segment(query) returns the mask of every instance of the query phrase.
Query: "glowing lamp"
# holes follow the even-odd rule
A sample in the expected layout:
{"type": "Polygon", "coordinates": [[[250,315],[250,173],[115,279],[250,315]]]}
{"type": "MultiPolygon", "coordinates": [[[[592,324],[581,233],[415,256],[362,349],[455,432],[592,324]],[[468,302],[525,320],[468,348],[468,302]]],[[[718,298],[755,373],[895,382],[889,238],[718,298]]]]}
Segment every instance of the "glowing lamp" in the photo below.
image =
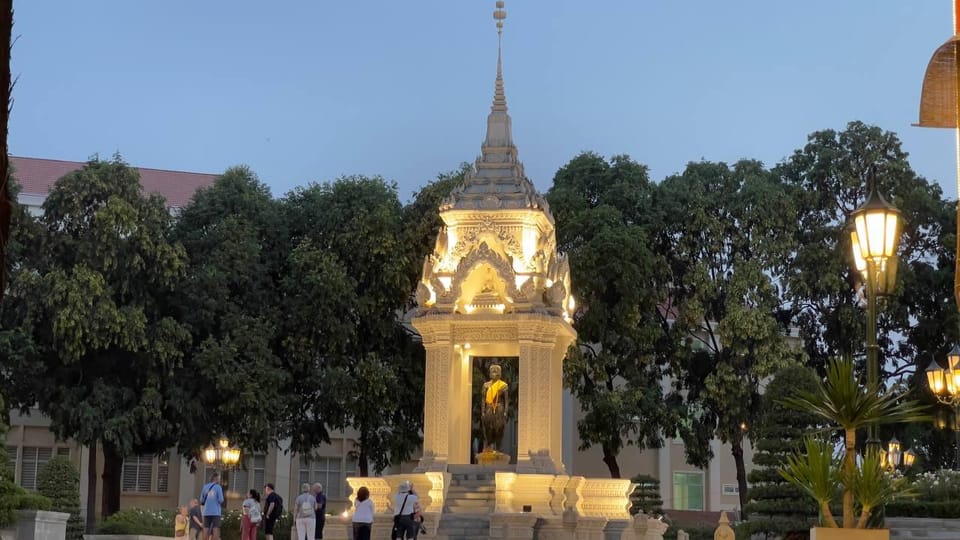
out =
{"type": "Polygon", "coordinates": [[[903,464],[904,468],[910,468],[913,464],[915,462],[916,456],[912,450],[906,450],[903,454],[903,464]]]}
{"type": "Polygon", "coordinates": [[[901,453],[901,445],[899,441],[894,437],[887,445],[887,451],[888,459],[892,466],[895,467],[900,463],[901,453]]]}
{"type": "Polygon", "coordinates": [[[898,248],[902,217],[900,211],[885,200],[874,187],[871,192],[866,202],[851,214],[856,227],[857,241],[861,256],[864,260],[873,261],[882,270],[887,260],[895,256],[898,248]]]}
{"type": "Polygon", "coordinates": [[[946,392],[946,375],[945,370],[940,367],[935,360],[931,360],[930,364],[925,372],[930,390],[936,395],[944,395],[946,392]]]}
{"type": "Polygon", "coordinates": [[[204,458],[207,463],[215,463],[217,460],[217,451],[214,447],[209,447],[204,450],[204,458]]]}

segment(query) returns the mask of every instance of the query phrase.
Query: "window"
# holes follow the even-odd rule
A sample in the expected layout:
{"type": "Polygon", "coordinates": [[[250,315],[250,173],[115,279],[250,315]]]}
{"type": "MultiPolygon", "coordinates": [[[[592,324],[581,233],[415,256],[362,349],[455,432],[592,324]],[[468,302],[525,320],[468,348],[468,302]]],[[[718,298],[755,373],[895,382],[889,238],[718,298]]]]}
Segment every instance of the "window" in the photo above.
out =
{"type": "Polygon", "coordinates": [[[39,471],[53,455],[53,448],[47,447],[23,447],[21,454],[21,462],[19,483],[23,488],[34,490],[37,486],[37,476],[39,471]]]}
{"type": "Polygon", "coordinates": [[[7,446],[7,450],[9,463],[9,470],[11,474],[11,478],[17,478],[17,474],[18,454],[19,448],[15,446],[7,446]]]}
{"type": "Polygon", "coordinates": [[[305,456],[301,456],[300,463],[299,484],[320,482],[324,487],[324,491],[328,498],[333,499],[343,498],[346,485],[346,477],[356,474],[356,462],[352,459],[347,459],[345,468],[344,461],[341,457],[331,458],[316,458],[312,460],[305,456]]]}
{"type": "Polygon", "coordinates": [[[166,493],[168,489],[169,463],[169,455],[165,453],[160,456],[131,456],[124,459],[122,469],[122,491],[130,493],[166,493]],[[156,486],[152,483],[156,475],[156,486]]]}
{"type": "Polygon", "coordinates": [[[59,457],[63,457],[69,459],[70,457],[70,448],[68,447],[58,447],[56,450],[56,455],[59,457]]]}
{"type": "Polygon", "coordinates": [[[703,502],[704,496],[704,478],[702,472],[673,472],[673,508],[676,510],[690,510],[701,511],[705,508],[703,502]]]}
{"type": "Polygon", "coordinates": [[[264,454],[253,454],[244,458],[239,468],[232,473],[230,490],[245,494],[248,489],[252,488],[261,491],[265,483],[265,474],[266,460],[267,456],[264,454]]]}
{"type": "Polygon", "coordinates": [[[738,485],[734,484],[722,484],[722,495],[739,495],[739,489],[738,485]]]}

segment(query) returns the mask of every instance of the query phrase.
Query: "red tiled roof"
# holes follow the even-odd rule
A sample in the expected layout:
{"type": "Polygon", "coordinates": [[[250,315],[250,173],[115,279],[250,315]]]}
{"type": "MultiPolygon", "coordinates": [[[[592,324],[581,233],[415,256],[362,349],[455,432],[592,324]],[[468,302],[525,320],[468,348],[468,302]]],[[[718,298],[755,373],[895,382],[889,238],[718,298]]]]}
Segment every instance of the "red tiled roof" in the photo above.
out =
{"type": "MultiPolygon", "coordinates": [[[[168,207],[185,207],[199,188],[210,186],[218,175],[143,168],[137,168],[143,188],[146,192],[160,194],[166,199],[168,207]]],[[[79,162],[10,156],[10,160],[14,170],[14,176],[20,185],[23,194],[45,197],[51,190],[56,181],[68,173],[83,168],[85,163],[79,162]]]]}

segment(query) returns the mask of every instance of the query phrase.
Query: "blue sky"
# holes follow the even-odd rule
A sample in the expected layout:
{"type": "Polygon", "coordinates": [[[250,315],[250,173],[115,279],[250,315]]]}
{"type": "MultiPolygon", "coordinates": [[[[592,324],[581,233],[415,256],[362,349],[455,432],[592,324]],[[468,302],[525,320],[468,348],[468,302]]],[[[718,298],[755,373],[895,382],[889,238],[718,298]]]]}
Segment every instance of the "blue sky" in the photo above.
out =
{"type": "MultiPolygon", "coordinates": [[[[74,160],[121,151],[126,160],[138,166],[218,173],[233,164],[248,164],[279,196],[298,185],[348,174],[379,174],[398,182],[403,200],[433,177],[477,156],[493,91],[496,56],[494,0],[349,0],[292,0],[276,2],[245,0],[17,0],[13,70],[18,79],[10,130],[10,150],[15,155],[74,160]]],[[[931,53],[952,34],[950,0],[710,0],[507,0],[504,36],[504,76],[516,141],[528,175],[542,191],[549,187],[555,170],[584,149],[608,155],[624,153],[649,166],[656,181],[699,159],[732,161],[749,156],[773,165],[804,145],[808,133],[859,119],[899,133],[916,171],[941,184],[949,197],[956,197],[953,132],[915,128],[922,76],[931,53]]]]}

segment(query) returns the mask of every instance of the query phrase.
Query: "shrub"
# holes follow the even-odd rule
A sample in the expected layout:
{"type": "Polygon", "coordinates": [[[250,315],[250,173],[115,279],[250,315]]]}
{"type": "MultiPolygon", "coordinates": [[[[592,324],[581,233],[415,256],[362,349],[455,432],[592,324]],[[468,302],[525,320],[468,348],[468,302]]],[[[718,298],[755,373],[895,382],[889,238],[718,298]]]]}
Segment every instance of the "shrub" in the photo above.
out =
{"type": "Polygon", "coordinates": [[[168,537],[173,534],[174,521],[177,511],[170,510],[124,509],[110,516],[103,521],[98,530],[98,534],[139,535],[147,535],[168,537]]]}
{"type": "Polygon", "coordinates": [[[52,510],[69,514],[66,533],[66,540],[82,540],[85,527],[84,519],[80,516],[79,482],[79,472],[69,459],[62,457],[53,457],[39,471],[37,479],[39,493],[50,500],[52,510]]]}
{"type": "Polygon", "coordinates": [[[660,496],[660,483],[657,479],[647,475],[638,475],[630,479],[636,486],[630,497],[631,504],[630,512],[633,516],[641,511],[650,516],[656,516],[663,513],[662,506],[663,502],[660,496]]]}
{"type": "Polygon", "coordinates": [[[923,473],[914,478],[911,486],[915,492],[917,497],[921,501],[960,501],[960,471],[946,470],[941,470],[923,473]]]}
{"type": "Polygon", "coordinates": [[[21,510],[52,510],[52,502],[46,497],[38,493],[28,492],[21,488],[17,500],[16,509],[21,510]]]}
{"type": "Polygon", "coordinates": [[[896,501],[886,504],[886,517],[920,517],[950,519],[960,518],[960,501],[956,500],[938,501],[919,500],[915,501],[896,501]]]}

